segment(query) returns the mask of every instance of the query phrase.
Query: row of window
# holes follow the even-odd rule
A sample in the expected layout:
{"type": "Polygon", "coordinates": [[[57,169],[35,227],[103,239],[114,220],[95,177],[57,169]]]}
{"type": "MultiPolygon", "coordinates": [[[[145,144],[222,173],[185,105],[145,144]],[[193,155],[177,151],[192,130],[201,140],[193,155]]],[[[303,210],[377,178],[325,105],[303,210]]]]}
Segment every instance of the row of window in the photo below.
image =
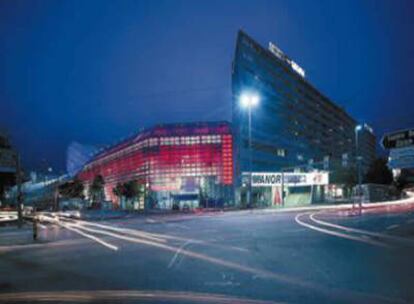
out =
{"type": "Polygon", "coordinates": [[[155,147],[161,145],[165,146],[182,145],[210,144],[219,144],[223,141],[227,144],[231,144],[231,135],[226,134],[224,135],[208,135],[194,136],[170,137],[152,138],[146,139],[123,149],[114,153],[112,153],[96,161],[98,163],[103,163],[115,159],[121,158],[126,156],[134,151],[145,149],[146,153],[148,148],[155,147]]]}

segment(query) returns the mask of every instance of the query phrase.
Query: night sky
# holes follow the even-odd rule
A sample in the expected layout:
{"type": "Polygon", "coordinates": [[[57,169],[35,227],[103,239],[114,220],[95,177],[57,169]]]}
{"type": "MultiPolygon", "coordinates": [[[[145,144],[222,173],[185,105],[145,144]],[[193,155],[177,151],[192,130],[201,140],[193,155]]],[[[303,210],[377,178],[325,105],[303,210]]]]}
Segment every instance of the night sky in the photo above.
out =
{"type": "Polygon", "coordinates": [[[73,141],[101,146],[155,123],[206,120],[231,120],[231,65],[238,28],[242,28],[251,36],[265,46],[271,40],[306,70],[307,78],[323,93],[342,106],[358,120],[372,125],[378,137],[385,131],[414,125],[414,33],[414,2],[397,0],[355,1],[144,1],[30,1],[0,0],[0,127],[8,132],[14,146],[21,152],[25,168],[43,170],[46,162],[57,171],[64,171],[67,146],[73,141]]]}

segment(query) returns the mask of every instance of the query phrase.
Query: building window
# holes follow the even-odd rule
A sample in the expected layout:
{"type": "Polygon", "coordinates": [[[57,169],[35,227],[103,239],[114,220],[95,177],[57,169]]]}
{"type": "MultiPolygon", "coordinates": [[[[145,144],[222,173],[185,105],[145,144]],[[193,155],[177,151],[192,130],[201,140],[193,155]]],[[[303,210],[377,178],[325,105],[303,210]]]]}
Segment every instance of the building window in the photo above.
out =
{"type": "Polygon", "coordinates": [[[281,148],[277,149],[277,155],[281,157],[285,157],[286,155],[286,150],[284,149],[279,149],[281,148]]]}
{"type": "Polygon", "coordinates": [[[342,165],[343,167],[347,167],[348,165],[348,155],[349,154],[346,153],[342,154],[342,165]]]}

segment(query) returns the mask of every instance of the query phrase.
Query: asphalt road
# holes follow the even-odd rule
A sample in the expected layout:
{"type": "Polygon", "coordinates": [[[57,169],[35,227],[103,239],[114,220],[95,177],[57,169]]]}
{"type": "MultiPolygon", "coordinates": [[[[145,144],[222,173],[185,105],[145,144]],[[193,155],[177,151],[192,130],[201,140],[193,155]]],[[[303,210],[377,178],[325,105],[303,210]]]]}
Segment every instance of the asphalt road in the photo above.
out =
{"type": "Polygon", "coordinates": [[[43,301],[59,302],[188,303],[414,303],[414,262],[414,213],[410,210],[386,210],[356,215],[346,212],[315,211],[282,213],[268,212],[232,212],[203,215],[180,215],[168,217],[137,217],[98,222],[67,220],[41,225],[38,242],[30,241],[31,229],[19,231],[0,231],[0,302],[15,303],[43,301]]]}

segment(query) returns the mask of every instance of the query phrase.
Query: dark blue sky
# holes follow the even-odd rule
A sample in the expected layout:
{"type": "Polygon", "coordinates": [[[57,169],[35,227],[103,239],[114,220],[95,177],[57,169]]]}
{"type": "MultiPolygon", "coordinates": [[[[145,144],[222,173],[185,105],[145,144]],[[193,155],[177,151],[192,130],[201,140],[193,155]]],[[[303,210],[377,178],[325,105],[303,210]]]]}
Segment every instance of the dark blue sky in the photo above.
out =
{"type": "Polygon", "coordinates": [[[65,168],[65,151],[71,141],[101,145],[110,143],[143,127],[162,122],[231,119],[230,71],[237,30],[241,28],[265,46],[271,40],[306,70],[308,79],[323,93],[347,109],[357,120],[370,122],[379,137],[387,130],[414,125],[414,35],[414,6],[408,1],[330,1],[102,1],[25,1],[0,0],[0,126],[8,130],[14,144],[22,153],[24,164],[29,168],[42,168],[42,158],[60,171],[65,168]]]}

